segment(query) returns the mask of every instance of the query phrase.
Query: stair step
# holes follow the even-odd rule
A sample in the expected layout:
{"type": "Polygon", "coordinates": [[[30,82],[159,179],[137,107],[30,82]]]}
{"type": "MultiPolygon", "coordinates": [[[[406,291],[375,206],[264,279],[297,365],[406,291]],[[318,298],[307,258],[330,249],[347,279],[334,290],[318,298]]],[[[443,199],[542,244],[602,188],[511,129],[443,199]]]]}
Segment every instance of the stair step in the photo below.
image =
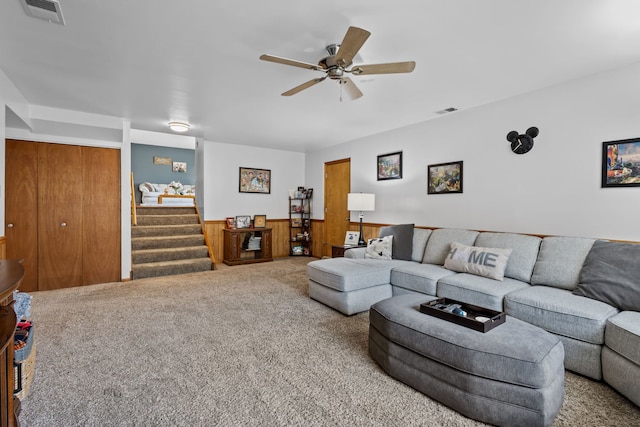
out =
{"type": "Polygon", "coordinates": [[[170,225],[193,224],[199,224],[199,219],[198,215],[194,214],[175,214],[173,215],[138,215],[137,220],[137,226],[158,225],[170,225]]]}
{"type": "Polygon", "coordinates": [[[165,207],[156,206],[152,207],[136,207],[136,212],[137,216],[144,215],[174,215],[195,214],[196,212],[195,207],[165,207]]]}
{"type": "Polygon", "coordinates": [[[132,237],[153,236],[190,235],[202,233],[202,228],[200,224],[188,224],[184,225],[164,225],[142,226],[138,225],[132,227],[131,233],[132,237]]]}
{"type": "Polygon", "coordinates": [[[179,260],[138,264],[132,266],[132,275],[134,280],[150,277],[166,276],[170,275],[183,274],[197,272],[208,271],[212,270],[212,263],[209,257],[203,258],[184,260],[179,260]]]}
{"type": "Polygon", "coordinates": [[[204,258],[208,256],[208,248],[205,246],[192,246],[194,247],[150,249],[138,250],[132,251],[132,264],[138,264],[186,259],[204,258]]]}
{"type": "Polygon", "coordinates": [[[171,248],[188,247],[190,246],[205,245],[205,239],[203,234],[194,234],[192,235],[158,236],[138,237],[132,238],[132,250],[171,248]]]}

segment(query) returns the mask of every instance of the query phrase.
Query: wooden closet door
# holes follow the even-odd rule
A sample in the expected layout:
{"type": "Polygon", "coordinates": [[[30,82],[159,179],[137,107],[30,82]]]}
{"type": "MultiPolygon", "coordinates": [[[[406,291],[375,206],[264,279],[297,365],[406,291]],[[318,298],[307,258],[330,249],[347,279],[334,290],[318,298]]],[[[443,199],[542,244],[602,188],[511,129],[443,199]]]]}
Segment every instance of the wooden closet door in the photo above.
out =
{"type": "Polygon", "coordinates": [[[115,149],[82,147],[82,179],[84,191],[83,204],[83,284],[90,284],[120,281],[121,264],[120,183],[120,151],[115,149]]]}
{"type": "Polygon", "coordinates": [[[11,140],[7,139],[6,143],[5,162],[5,230],[7,241],[7,259],[23,260],[25,274],[19,290],[26,292],[38,290],[38,144],[33,142],[11,140]]]}
{"type": "Polygon", "coordinates": [[[48,290],[82,285],[82,202],[83,196],[82,173],[82,152],[80,146],[42,143],[38,145],[38,259],[39,265],[38,290],[48,290]]]}

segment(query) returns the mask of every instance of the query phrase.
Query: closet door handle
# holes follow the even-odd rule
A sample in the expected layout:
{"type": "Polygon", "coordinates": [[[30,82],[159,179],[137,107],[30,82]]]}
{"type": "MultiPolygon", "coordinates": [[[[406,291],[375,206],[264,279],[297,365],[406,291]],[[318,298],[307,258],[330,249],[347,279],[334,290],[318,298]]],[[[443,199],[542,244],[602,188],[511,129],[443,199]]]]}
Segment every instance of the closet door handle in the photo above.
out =
{"type": "Polygon", "coordinates": [[[62,227],[66,227],[67,225],[67,223],[63,222],[59,225],[62,227]]]}
{"type": "Polygon", "coordinates": [[[7,223],[7,228],[13,228],[14,226],[14,224],[13,223],[9,223],[8,225],[7,223]]]}

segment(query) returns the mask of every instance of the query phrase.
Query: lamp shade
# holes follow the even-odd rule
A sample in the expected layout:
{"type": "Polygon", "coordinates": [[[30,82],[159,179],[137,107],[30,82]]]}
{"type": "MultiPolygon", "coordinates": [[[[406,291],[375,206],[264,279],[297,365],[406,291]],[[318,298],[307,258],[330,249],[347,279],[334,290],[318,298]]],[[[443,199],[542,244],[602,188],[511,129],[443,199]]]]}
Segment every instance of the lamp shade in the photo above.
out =
{"type": "Polygon", "coordinates": [[[348,205],[347,209],[351,211],[375,211],[375,194],[365,193],[348,193],[348,205]]]}

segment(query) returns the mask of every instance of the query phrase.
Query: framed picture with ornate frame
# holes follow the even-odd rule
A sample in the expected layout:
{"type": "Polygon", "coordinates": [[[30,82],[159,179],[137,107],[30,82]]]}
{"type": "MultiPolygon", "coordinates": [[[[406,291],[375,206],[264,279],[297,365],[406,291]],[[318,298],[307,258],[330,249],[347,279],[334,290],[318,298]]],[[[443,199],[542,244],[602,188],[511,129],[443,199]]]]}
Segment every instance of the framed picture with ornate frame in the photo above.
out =
{"type": "Polygon", "coordinates": [[[463,161],[456,161],[458,162],[453,162],[430,165],[428,165],[428,180],[427,184],[428,190],[428,194],[438,194],[463,193],[463,161]]]}
{"type": "Polygon", "coordinates": [[[602,180],[601,187],[640,187],[640,138],[630,139],[606,142],[603,143],[602,156],[602,180]]]}
{"type": "Polygon", "coordinates": [[[244,193],[255,193],[270,194],[271,180],[271,170],[241,167],[239,169],[239,192],[244,193]]]}
{"type": "Polygon", "coordinates": [[[254,228],[265,228],[266,226],[266,215],[254,215],[254,228]]]}
{"type": "Polygon", "coordinates": [[[400,179],[402,178],[402,151],[398,152],[392,153],[377,156],[377,181],[383,180],[400,179]]]}

